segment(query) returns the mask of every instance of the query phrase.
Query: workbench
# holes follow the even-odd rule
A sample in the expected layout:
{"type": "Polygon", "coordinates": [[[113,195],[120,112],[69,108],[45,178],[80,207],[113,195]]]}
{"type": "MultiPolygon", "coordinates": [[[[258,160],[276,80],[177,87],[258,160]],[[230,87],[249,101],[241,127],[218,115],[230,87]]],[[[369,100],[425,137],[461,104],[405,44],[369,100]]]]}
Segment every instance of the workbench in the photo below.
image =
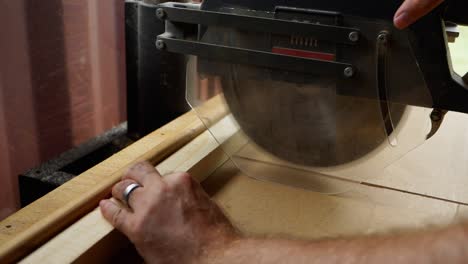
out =
{"type": "MultiPolygon", "coordinates": [[[[229,125],[229,114],[219,108],[221,96],[217,96],[201,107],[199,113],[205,121],[218,127],[223,135],[221,139],[222,148],[206,129],[196,114],[192,111],[180,117],[68,182],[0,223],[0,262],[9,262],[23,259],[24,263],[103,262],[123,255],[129,258],[137,258],[134,250],[127,240],[105,221],[96,208],[99,200],[109,196],[111,186],[116,183],[128,167],[138,161],[147,160],[153,163],[162,174],[178,171],[189,171],[222,208],[237,227],[246,234],[311,239],[317,239],[341,236],[381,233],[448,225],[463,220],[468,214],[468,115],[448,113],[440,131],[428,141],[389,166],[369,180],[354,184],[348,191],[334,195],[329,195],[270,182],[256,180],[240,171],[226,155],[225,149],[241,149],[245,144],[238,138],[238,132],[229,125]]],[[[462,52],[455,62],[457,70],[468,71],[468,56],[462,52]]],[[[456,46],[450,46],[455,50],[467,47],[468,37],[457,40],[456,46]]],[[[464,28],[461,34],[468,34],[464,28]]]]}

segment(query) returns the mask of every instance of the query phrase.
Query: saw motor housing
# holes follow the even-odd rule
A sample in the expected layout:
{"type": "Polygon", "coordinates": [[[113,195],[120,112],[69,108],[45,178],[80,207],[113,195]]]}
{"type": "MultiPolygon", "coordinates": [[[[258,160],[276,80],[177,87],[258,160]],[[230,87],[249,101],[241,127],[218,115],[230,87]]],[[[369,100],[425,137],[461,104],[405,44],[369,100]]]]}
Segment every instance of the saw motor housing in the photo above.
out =
{"type": "Polygon", "coordinates": [[[385,142],[393,143],[391,138],[408,105],[430,108],[440,111],[450,110],[468,113],[468,86],[461,77],[454,73],[450,64],[445,23],[468,24],[461,12],[468,5],[463,1],[448,1],[405,31],[398,30],[393,25],[393,16],[399,5],[396,1],[371,1],[365,0],[349,2],[337,1],[258,1],[206,0],[201,4],[190,4],[170,2],[157,5],[156,16],[165,22],[165,32],[157,37],[156,45],[159,50],[197,56],[197,70],[200,75],[221,76],[223,93],[230,110],[242,129],[257,145],[278,157],[301,165],[327,167],[348,163],[358,159],[369,153],[385,142]]]}

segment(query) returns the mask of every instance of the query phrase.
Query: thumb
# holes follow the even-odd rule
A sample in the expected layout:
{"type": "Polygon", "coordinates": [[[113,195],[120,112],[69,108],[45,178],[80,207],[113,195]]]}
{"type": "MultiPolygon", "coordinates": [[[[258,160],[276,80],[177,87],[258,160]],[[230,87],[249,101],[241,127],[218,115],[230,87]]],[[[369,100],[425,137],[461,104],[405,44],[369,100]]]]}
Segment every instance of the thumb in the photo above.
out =
{"type": "Polygon", "coordinates": [[[127,210],[122,207],[124,206],[119,206],[117,201],[113,199],[105,199],[107,200],[102,200],[99,204],[101,212],[105,219],[113,225],[117,229],[123,233],[128,236],[129,234],[129,222],[130,214],[127,210]]]}
{"type": "Polygon", "coordinates": [[[399,29],[403,29],[410,25],[416,21],[423,16],[427,14],[444,1],[445,0],[405,0],[403,4],[400,7],[395,14],[394,18],[394,22],[395,26],[399,29]]]}

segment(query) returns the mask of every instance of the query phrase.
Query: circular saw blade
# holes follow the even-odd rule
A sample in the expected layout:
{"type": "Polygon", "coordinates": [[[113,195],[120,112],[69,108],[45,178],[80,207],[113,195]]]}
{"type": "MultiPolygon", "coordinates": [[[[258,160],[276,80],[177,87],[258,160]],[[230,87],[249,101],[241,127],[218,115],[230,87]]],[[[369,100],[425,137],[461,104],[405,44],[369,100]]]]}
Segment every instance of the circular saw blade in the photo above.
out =
{"type": "Polygon", "coordinates": [[[394,125],[398,123],[405,110],[405,106],[393,106],[389,113],[382,112],[380,101],[376,99],[363,98],[337,95],[335,81],[324,78],[314,78],[300,83],[285,81],[281,74],[252,67],[235,65],[231,65],[228,76],[224,76],[222,85],[225,98],[230,110],[244,132],[253,142],[266,151],[283,160],[297,164],[313,167],[330,167],[352,162],[371,152],[389,139],[385,129],[385,121],[389,122],[391,115],[394,125]]]}
{"type": "Polygon", "coordinates": [[[223,150],[233,163],[246,175],[259,180],[273,182],[324,193],[335,194],[350,190],[357,183],[380,174],[381,170],[422,143],[427,132],[422,122],[428,113],[423,109],[395,104],[383,103],[376,99],[338,95],[335,81],[324,78],[306,78],[289,73],[249,66],[212,62],[200,58],[190,57],[187,70],[187,100],[216,141],[220,143],[223,150]],[[225,139],[225,131],[204,118],[204,113],[197,110],[217,91],[222,91],[220,107],[229,114],[225,117],[237,131],[233,139],[234,144],[221,144],[225,139]],[[393,119],[393,129],[390,138],[386,132],[388,124],[393,119]],[[207,89],[213,92],[206,98],[207,89]],[[384,112],[382,106],[388,110],[384,112]]]}

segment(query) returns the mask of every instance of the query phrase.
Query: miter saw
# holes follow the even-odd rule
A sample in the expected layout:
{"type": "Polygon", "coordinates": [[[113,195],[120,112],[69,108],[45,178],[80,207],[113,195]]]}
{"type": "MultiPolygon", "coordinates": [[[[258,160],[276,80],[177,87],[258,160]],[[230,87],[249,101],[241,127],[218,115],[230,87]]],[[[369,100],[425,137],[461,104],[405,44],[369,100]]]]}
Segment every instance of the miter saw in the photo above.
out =
{"type": "MultiPolygon", "coordinates": [[[[242,132],[255,147],[272,156],[264,162],[278,159],[296,169],[313,171],[342,178],[342,174],[331,172],[333,167],[342,171],[344,165],[361,160],[384,145],[398,150],[398,154],[384,159],[391,160],[412,149],[436,133],[447,110],[468,113],[468,74],[464,79],[452,71],[447,41],[453,38],[453,27],[459,24],[468,25],[468,0],[449,0],[405,30],[398,30],[393,25],[393,17],[401,2],[392,0],[380,1],[364,0],[352,1],[330,0],[319,1],[301,0],[292,1],[272,0],[205,0],[202,4],[171,2],[162,3],[155,6],[154,18],[164,22],[165,32],[154,38],[156,48],[163,52],[184,54],[192,68],[187,73],[197,75],[199,80],[211,75],[219,78],[226,106],[242,132]],[[410,108],[419,109],[417,121],[409,120],[410,108]],[[413,125],[410,132],[401,132],[399,127],[404,123],[413,125]],[[428,129],[423,125],[429,121],[428,129]]],[[[191,82],[187,89],[189,103],[194,106],[201,102],[190,95],[190,89],[201,89],[191,82]]]]}

